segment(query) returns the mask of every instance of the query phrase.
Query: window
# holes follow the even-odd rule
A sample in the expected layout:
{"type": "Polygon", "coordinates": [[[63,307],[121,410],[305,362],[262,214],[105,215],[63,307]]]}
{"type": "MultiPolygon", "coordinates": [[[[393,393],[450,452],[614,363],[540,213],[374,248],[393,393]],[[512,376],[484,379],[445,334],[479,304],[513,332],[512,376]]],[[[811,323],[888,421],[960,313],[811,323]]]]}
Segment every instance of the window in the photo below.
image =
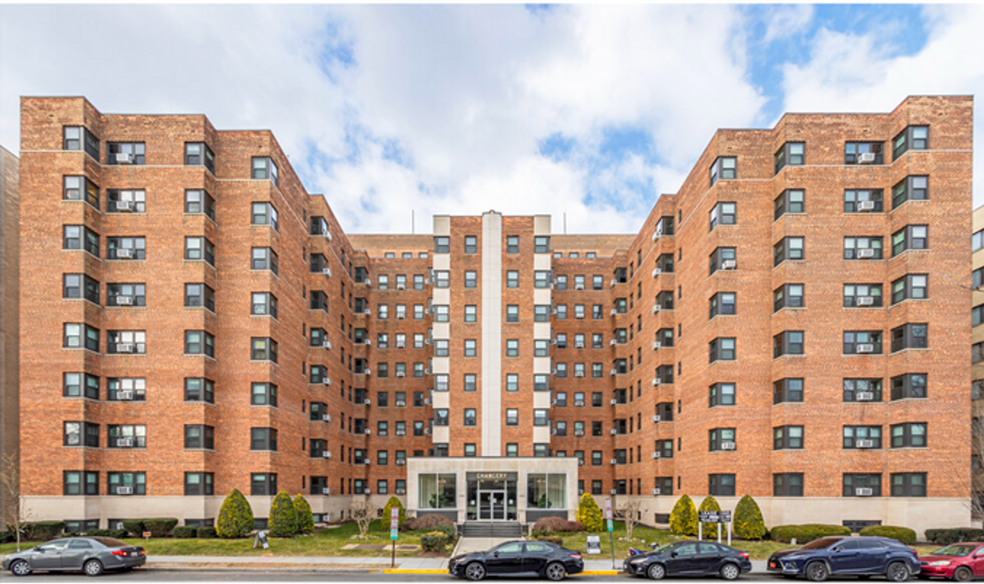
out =
{"type": "Polygon", "coordinates": [[[518,374],[512,373],[508,373],[506,376],[506,392],[513,392],[518,391],[518,374]]]}
{"type": "Polygon", "coordinates": [[[534,305],[534,322],[549,322],[551,314],[551,306],[548,304],[544,305],[534,305]]]}
{"type": "Polygon", "coordinates": [[[84,298],[96,304],[100,304],[99,282],[83,274],[64,274],[63,279],[63,298],[68,299],[80,299],[84,298]]]}
{"type": "Polygon", "coordinates": [[[145,197],[145,190],[125,190],[111,189],[106,191],[107,197],[107,207],[106,211],[109,213],[146,213],[145,197]]]}
{"type": "Polygon", "coordinates": [[[785,214],[800,214],[805,213],[805,191],[800,189],[789,189],[780,194],[774,201],[774,219],[778,219],[785,214]]]}
{"type": "Polygon", "coordinates": [[[64,324],[63,347],[71,349],[84,348],[95,352],[99,352],[99,330],[92,327],[86,324],[70,323],[64,324]]]}
{"type": "Polygon", "coordinates": [[[534,252],[539,254],[544,253],[550,253],[550,236],[534,236],[534,252]]]}
{"type": "Polygon", "coordinates": [[[733,361],[736,359],[735,338],[716,338],[709,343],[709,364],[719,360],[728,361],[733,361]]]}
{"type": "Polygon", "coordinates": [[[883,259],[883,237],[845,237],[844,242],[844,259],[849,260],[860,260],[871,259],[878,260],[883,259]]]}
{"type": "Polygon", "coordinates": [[[63,200],[70,200],[84,200],[90,205],[97,209],[99,208],[99,187],[83,176],[63,176],[63,200]]]}
{"type": "Polygon", "coordinates": [[[450,288],[450,272],[447,270],[435,270],[433,273],[433,284],[435,288],[450,288]]]}
{"type": "Polygon", "coordinates": [[[446,236],[434,236],[434,253],[446,254],[450,253],[450,237],[446,236]]]}
{"type": "Polygon", "coordinates": [[[63,471],[63,495],[67,496],[80,495],[99,495],[99,473],[86,471],[63,471]]]}
{"type": "Polygon", "coordinates": [[[799,403],[803,402],[804,381],[802,378],[787,378],[778,380],[773,383],[773,404],[786,403],[799,403]]]}
{"type": "Polygon", "coordinates": [[[864,402],[869,401],[878,402],[882,402],[882,379],[878,378],[845,378],[843,381],[843,402],[864,402]]]}
{"type": "Polygon", "coordinates": [[[464,321],[468,323],[472,323],[477,322],[477,305],[466,305],[464,313],[464,321]]]}
{"type": "Polygon", "coordinates": [[[214,427],[205,425],[184,425],[184,449],[203,449],[214,450],[214,427]]]}
{"type": "Polygon", "coordinates": [[[270,202],[255,202],[252,204],[251,225],[268,225],[274,229],[274,231],[278,231],[278,214],[275,207],[270,202]]]}
{"type": "Polygon", "coordinates": [[[731,406],[735,405],[735,383],[717,383],[709,387],[709,407],[722,406],[731,406]]]}
{"type": "Polygon", "coordinates": [[[63,150],[79,151],[83,150],[90,156],[98,161],[99,159],[99,139],[94,136],[88,129],[83,126],[65,126],[63,129],[63,150]]]}
{"type": "MultiPolygon", "coordinates": [[[[434,319],[434,322],[449,322],[449,305],[436,305],[432,307],[432,311],[434,319]]],[[[384,304],[379,307],[385,306],[384,304]]],[[[379,316],[382,318],[382,315],[379,316]]]]}
{"type": "Polygon", "coordinates": [[[420,473],[418,477],[418,496],[417,509],[455,509],[457,504],[456,489],[456,475],[452,473],[420,473]]]}
{"type": "Polygon", "coordinates": [[[112,401],[146,401],[146,378],[109,378],[107,381],[107,400],[112,401]]]}
{"type": "Polygon", "coordinates": [[[107,258],[115,260],[142,260],[146,259],[146,246],[144,237],[109,237],[107,240],[107,258]]]}
{"type": "Polygon", "coordinates": [[[273,428],[251,428],[251,435],[250,451],[277,451],[277,430],[273,428]]]}
{"type": "Polygon", "coordinates": [[[847,142],[845,145],[845,164],[875,164],[879,165],[884,164],[883,149],[883,142],[847,142]]]}
{"type": "Polygon", "coordinates": [[[925,150],[929,147],[928,142],[929,130],[928,126],[909,126],[893,139],[893,160],[897,160],[902,155],[909,150],[925,150]]]}
{"type": "Polygon", "coordinates": [[[185,378],[185,401],[200,401],[208,403],[214,403],[214,381],[203,378],[185,378]]]}
{"type": "Polygon", "coordinates": [[[519,288],[519,272],[514,270],[508,270],[507,273],[507,277],[506,288],[519,288]]]}
{"type": "Polygon", "coordinates": [[[146,495],[146,474],[143,472],[109,472],[107,475],[108,488],[107,495],[146,495]]]}
{"type": "Polygon", "coordinates": [[[883,305],[881,284],[845,284],[844,289],[844,296],[843,303],[844,307],[880,307],[883,305]]]}
{"type": "Polygon", "coordinates": [[[107,287],[107,306],[135,306],[139,307],[146,306],[146,288],[144,284],[109,284],[107,287]]]}
{"type": "Polygon", "coordinates": [[[803,473],[778,473],[773,475],[773,488],[774,496],[779,497],[803,497],[803,473]]]}
{"type": "Polygon", "coordinates": [[[787,142],[774,154],[774,165],[775,173],[778,174],[780,170],[786,166],[805,165],[805,144],[801,142],[787,142]]]}
{"type": "Polygon", "coordinates": [[[251,253],[251,270],[271,270],[275,275],[278,274],[278,254],[268,247],[263,247],[259,248],[252,248],[251,253]]]}
{"type": "Polygon", "coordinates": [[[773,292],[774,297],[773,304],[774,312],[786,308],[800,308],[804,307],[804,284],[785,284],[777,289],[773,292]]]}
{"type": "Polygon", "coordinates": [[[984,360],[984,342],[980,342],[972,345],[972,363],[977,363],[984,360]]]}
{"type": "Polygon", "coordinates": [[[735,474],[709,474],[709,494],[716,496],[735,496],[735,474]]]}
{"type": "Polygon", "coordinates": [[[82,397],[99,400],[99,377],[83,373],[65,373],[63,377],[63,397],[82,397]]]}
{"type": "Polygon", "coordinates": [[[109,165],[120,165],[124,164],[137,165],[141,165],[145,164],[145,143],[139,143],[109,142],[107,145],[107,159],[106,163],[109,165]]]}
{"type": "Polygon", "coordinates": [[[882,331],[845,331],[843,335],[843,352],[845,355],[850,354],[882,354],[882,331]]]}
{"type": "Polygon", "coordinates": [[[251,360],[258,361],[267,361],[278,362],[278,343],[271,338],[259,338],[255,337],[251,339],[251,360]]]}
{"type": "Polygon", "coordinates": [[[736,430],[733,428],[716,428],[709,431],[709,451],[713,452],[725,450],[736,450],[736,430]]]}
{"type": "Polygon", "coordinates": [[[534,272],[534,287],[540,289],[549,288],[550,284],[551,277],[551,273],[549,270],[543,271],[538,270],[534,272]]]}
{"type": "Polygon", "coordinates": [[[851,473],[845,473],[843,476],[843,497],[868,496],[878,497],[882,496],[881,479],[881,474],[851,473]]]}
{"type": "Polygon", "coordinates": [[[516,339],[508,339],[506,342],[506,357],[519,357],[519,341],[516,339]]]}
{"type": "Polygon", "coordinates": [[[204,165],[214,175],[215,169],[214,170],[215,158],[214,154],[207,144],[203,143],[185,143],[185,165],[204,165]]]}
{"type": "Polygon", "coordinates": [[[477,341],[474,339],[464,339],[464,357],[475,357],[477,354],[477,341]]]}
{"type": "Polygon", "coordinates": [[[891,448],[917,447],[927,447],[927,424],[923,423],[904,423],[891,426],[891,448]]]}
{"type": "Polygon", "coordinates": [[[567,275],[557,275],[555,281],[555,285],[557,290],[567,290],[568,279],[567,275]]]}
{"type": "Polygon", "coordinates": [[[277,474],[273,473],[251,473],[251,483],[250,494],[254,496],[274,496],[277,492],[277,474]]]}
{"type": "Polygon", "coordinates": [[[204,355],[214,358],[214,336],[206,331],[199,331],[189,330],[185,332],[185,342],[184,353],[187,355],[204,355]]]}
{"type": "MultiPolygon", "coordinates": [[[[712,296],[709,303],[709,318],[712,319],[719,315],[732,315],[736,314],[736,294],[733,292],[720,292],[712,296]]],[[[672,338],[671,343],[667,346],[672,346],[672,338]]],[[[672,330],[669,331],[672,335],[672,330]]]]}
{"type": "Polygon", "coordinates": [[[273,181],[274,185],[279,186],[278,179],[278,169],[271,157],[254,157],[252,160],[252,173],[251,178],[255,180],[268,180],[273,181]]]}
{"type": "Polygon", "coordinates": [[[880,189],[850,189],[844,191],[844,213],[876,212],[880,213],[884,210],[883,197],[883,191],[880,189]]]}
{"type": "Polygon", "coordinates": [[[713,231],[718,225],[736,225],[736,203],[732,202],[718,202],[711,210],[709,214],[709,231],[713,231]]]}
{"type": "Polygon", "coordinates": [[[773,358],[789,355],[803,355],[805,351],[804,348],[804,331],[787,331],[773,336],[773,358]]]}
{"type": "Polygon", "coordinates": [[[909,399],[916,398],[927,398],[927,375],[920,373],[898,375],[891,379],[891,400],[909,399]]]}
{"type": "MultiPolygon", "coordinates": [[[[709,275],[713,274],[720,269],[736,269],[736,252],[735,248],[722,248],[718,247],[709,257],[709,275]]],[[[672,265],[668,271],[673,272],[672,265]]]]}
{"type": "Polygon", "coordinates": [[[891,350],[894,352],[909,349],[919,349],[928,347],[928,324],[922,323],[911,323],[897,327],[891,331],[891,350]]]}
{"type": "Polygon", "coordinates": [[[881,426],[843,426],[843,449],[856,449],[867,448],[880,449],[882,446],[882,430],[881,426]]]}
{"type": "Polygon", "coordinates": [[[78,225],[64,225],[63,249],[70,250],[76,250],[83,249],[95,257],[100,257],[100,252],[99,235],[91,230],[87,227],[78,225]]]}
{"type": "Polygon", "coordinates": [[[262,406],[270,406],[277,407],[277,385],[266,382],[255,382],[251,384],[251,405],[262,406]]]}
{"type": "Polygon", "coordinates": [[[269,315],[277,319],[277,298],[272,293],[266,292],[253,292],[252,297],[251,314],[259,316],[269,315]]]}
{"type": "Polygon", "coordinates": [[[214,221],[215,219],[215,206],[213,197],[204,190],[185,190],[185,213],[192,214],[204,214],[214,221]]]}
{"type": "Polygon", "coordinates": [[[712,186],[719,180],[732,180],[737,178],[736,173],[736,157],[720,157],[715,160],[710,169],[710,186],[712,186]]]}
{"type": "Polygon", "coordinates": [[[519,420],[518,409],[506,409],[506,426],[517,426],[519,422],[517,421],[519,420]]]}
{"type": "Polygon", "coordinates": [[[519,236],[512,235],[513,236],[507,236],[506,254],[519,254],[519,236]]]}
{"type": "Polygon", "coordinates": [[[928,176],[908,176],[893,187],[892,192],[892,205],[893,209],[897,208],[909,200],[928,200],[928,176]]]}
{"type": "Polygon", "coordinates": [[[801,237],[785,237],[774,245],[774,267],[787,260],[803,260],[805,257],[805,238],[801,237]]]}
{"type": "Polygon", "coordinates": [[[63,426],[63,446],[78,446],[95,448],[99,448],[99,425],[86,422],[65,422],[63,426]]]}
{"type": "MultiPolygon", "coordinates": [[[[413,290],[424,290],[424,276],[420,274],[415,274],[413,277],[413,290]]],[[[466,274],[466,286],[467,284],[467,272],[466,274]]]]}
{"type": "Polygon", "coordinates": [[[773,429],[773,450],[796,449],[802,449],[804,446],[804,437],[803,426],[780,426],[773,429]]]}
{"type": "Polygon", "coordinates": [[[892,255],[893,257],[907,250],[921,250],[928,249],[928,226],[924,225],[909,225],[895,232],[892,237],[892,255]]]}
{"type": "Polygon", "coordinates": [[[186,472],[184,475],[184,492],[185,496],[212,496],[214,493],[214,474],[202,472],[186,472]]]}
{"type": "Polygon", "coordinates": [[[891,496],[896,497],[926,497],[927,493],[927,477],[926,473],[893,473],[891,476],[891,496]]]}
{"type": "Polygon", "coordinates": [[[477,254],[477,236],[465,236],[464,241],[464,252],[467,254],[477,254]]]}
{"type": "Polygon", "coordinates": [[[107,354],[146,354],[146,336],[145,331],[107,331],[107,354]]]}
{"type": "Polygon", "coordinates": [[[466,271],[464,278],[464,287],[467,289],[472,289],[477,288],[477,271],[466,271]]]}

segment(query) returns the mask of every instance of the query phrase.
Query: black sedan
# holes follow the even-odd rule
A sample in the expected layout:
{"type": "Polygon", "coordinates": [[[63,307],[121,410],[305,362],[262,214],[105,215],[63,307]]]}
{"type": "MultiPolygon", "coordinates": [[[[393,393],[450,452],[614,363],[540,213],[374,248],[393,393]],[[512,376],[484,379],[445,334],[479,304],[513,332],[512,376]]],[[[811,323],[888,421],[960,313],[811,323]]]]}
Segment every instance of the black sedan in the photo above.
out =
{"type": "Polygon", "coordinates": [[[688,540],[664,545],[649,553],[631,557],[625,560],[623,567],[624,573],[632,575],[643,575],[656,580],[662,579],[668,576],[706,576],[717,575],[727,580],[735,580],[743,573],[749,572],[752,567],[748,553],[725,545],[712,542],[701,542],[688,540]]]}
{"type": "Polygon", "coordinates": [[[470,553],[454,557],[449,560],[449,573],[454,576],[463,577],[473,581],[481,580],[488,576],[536,576],[554,581],[561,581],[569,574],[576,574],[583,571],[584,564],[580,553],[551,543],[539,541],[511,541],[499,545],[487,551],[470,553]]]}
{"type": "Polygon", "coordinates": [[[142,547],[134,546],[113,538],[103,537],[74,537],[53,540],[30,549],[8,555],[3,559],[2,566],[3,570],[9,570],[16,576],[26,576],[36,571],[52,572],[57,571],[80,571],[89,576],[98,576],[108,570],[129,570],[145,564],[146,556],[142,547]]]}

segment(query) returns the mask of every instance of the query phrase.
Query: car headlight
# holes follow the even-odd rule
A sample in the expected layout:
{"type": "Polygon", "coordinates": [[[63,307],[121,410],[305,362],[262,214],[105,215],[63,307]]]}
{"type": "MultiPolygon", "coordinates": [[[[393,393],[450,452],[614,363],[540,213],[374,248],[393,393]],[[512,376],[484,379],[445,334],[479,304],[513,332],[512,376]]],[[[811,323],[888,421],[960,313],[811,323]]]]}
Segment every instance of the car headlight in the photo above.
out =
{"type": "Polygon", "coordinates": [[[937,561],[931,562],[927,565],[932,566],[946,566],[951,564],[951,561],[942,560],[941,561],[937,561]]]}
{"type": "Polygon", "coordinates": [[[642,563],[646,561],[646,558],[637,558],[632,560],[631,559],[631,563],[636,564],[642,563]]]}

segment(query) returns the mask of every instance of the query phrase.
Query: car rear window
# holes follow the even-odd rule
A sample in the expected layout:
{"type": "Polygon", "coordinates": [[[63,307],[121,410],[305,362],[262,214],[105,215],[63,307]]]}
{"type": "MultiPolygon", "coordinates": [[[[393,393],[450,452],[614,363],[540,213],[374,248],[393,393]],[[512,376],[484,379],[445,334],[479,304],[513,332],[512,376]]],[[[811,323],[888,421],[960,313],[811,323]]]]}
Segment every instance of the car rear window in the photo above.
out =
{"type": "Polygon", "coordinates": [[[93,539],[104,545],[108,547],[128,547],[131,545],[115,538],[103,537],[95,537],[91,539],[93,539]]]}

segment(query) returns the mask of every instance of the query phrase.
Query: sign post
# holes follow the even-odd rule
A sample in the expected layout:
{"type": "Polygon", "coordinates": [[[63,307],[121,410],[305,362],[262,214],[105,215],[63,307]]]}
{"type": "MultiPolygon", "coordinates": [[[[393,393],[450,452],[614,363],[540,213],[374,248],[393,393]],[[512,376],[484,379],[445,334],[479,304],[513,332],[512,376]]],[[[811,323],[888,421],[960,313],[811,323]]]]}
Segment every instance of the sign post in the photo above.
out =
{"type": "MultiPolygon", "coordinates": [[[[720,521],[726,524],[727,536],[729,547],[731,544],[731,534],[732,512],[729,510],[722,510],[720,513],[720,521]]],[[[719,525],[719,534],[718,543],[721,543],[720,532],[720,523],[719,525]]]]}
{"type": "Polygon", "coordinates": [[[716,523],[718,532],[718,543],[721,543],[722,535],[722,523],[727,524],[728,540],[728,546],[731,542],[731,511],[721,510],[723,511],[699,511],[698,534],[698,539],[702,539],[702,527],[703,523],[716,523]]]}
{"type": "Polygon", "coordinates": [[[606,498],[606,509],[605,511],[606,515],[607,527],[610,537],[610,546],[613,568],[613,569],[617,569],[616,567],[614,554],[613,531],[613,520],[611,500],[610,498],[606,498]]]}
{"type": "Polygon", "coordinates": [[[399,520],[399,508],[394,505],[391,509],[390,536],[392,549],[391,554],[391,567],[395,567],[395,546],[398,538],[399,520]]]}

